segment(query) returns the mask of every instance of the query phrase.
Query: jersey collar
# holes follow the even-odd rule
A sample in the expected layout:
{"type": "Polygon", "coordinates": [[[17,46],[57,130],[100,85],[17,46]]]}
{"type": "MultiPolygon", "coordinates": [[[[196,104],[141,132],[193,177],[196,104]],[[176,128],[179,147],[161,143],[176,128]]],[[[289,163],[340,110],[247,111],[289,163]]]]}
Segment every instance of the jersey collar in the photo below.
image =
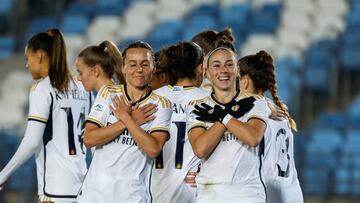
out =
{"type": "Polygon", "coordinates": [[[240,91],[237,91],[235,95],[232,99],[230,99],[232,100],[227,103],[222,103],[217,100],[216,99],[214,95],[216,93],[212,92],[211,94],[212,95],[210,95],[212,100],[216,103],[220,105],[225,106],[230,103],[238,97],[240,93],[240,91]]]}
{"type": "Polygon", "coordinates": [[[143,97],[136,101],[132,101],[129,95],[128,94],[126,86],[127,85],[125,82],[124,86],[123,91],[124,89],[124,94],[128,103],[129,103],[133,106],[134,106],[139,103],[140,103],[148,98],[149,98],[152,93],[152,91],[151,87],[148,87],[147,89],[148,93],[143,97]]]}
{"type": "Polygon", "coordinates": [[[195,86],[188,86],[174,85],[166,85],[172,90],[175,88],[181,88],[183,90],[190,90],[195,88],[195,86]]]}

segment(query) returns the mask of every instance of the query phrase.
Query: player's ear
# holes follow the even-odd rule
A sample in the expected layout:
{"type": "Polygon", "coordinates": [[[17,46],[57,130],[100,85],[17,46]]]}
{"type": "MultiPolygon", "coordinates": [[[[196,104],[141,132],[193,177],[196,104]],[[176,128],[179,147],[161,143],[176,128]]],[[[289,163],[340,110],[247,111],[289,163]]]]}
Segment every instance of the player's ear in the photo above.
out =
{"type": "Polygon", "coordinates": [[[94,71],[92,71],[95,77],[99,77],[101,75],[102,71],[102,69],[100,65],[98,64],[96,64],[93,69],[92,67],[92,70],[94,71]]]}
{"type": "Polygon", "coordinates": [[[44,63],[45,57],[48,57],[46,53],[44,51],[40,50],[39,50],[34,53],[36,58],[37,59],[39,64],[41,64],[43,61],[44,63]]]}
{"type": "Polygon", "coordinates": [[[165,73],[160,73],[159,76],[160,82],[163,84],[167,84],[169,80],[168,75],[165,73]]]}
{"type": "Polygon", "coordinates": [[[248,89],[250,85],[251,81],[249,80],[251,80],[249,76],[247,75],[243,76],[240,78],[240,85],[243,86],[243,89],[248,89]]]}
{"type": "Polygon", "coordinates": [[[204,74],[205,78],[207,78],[209,81],[210,79],[210,77],[209,68],[205,68],[205,76],[204,74]]]}
{"type": "Polygon", "coordinates": [[[196,72],[199,74],[203,75],[204,73],[203,74],[204,69],[203,68],[203,64],[199,64],[196,68],[196,72]]]}
{"type": "MultiPolygon", "coordinates": [[[[126,72],[126,66],[124,61],[121,67],[121,72],[125,78],[126,72]]],[[[124,58],[123,60],[125,60],[124,58]]]]}

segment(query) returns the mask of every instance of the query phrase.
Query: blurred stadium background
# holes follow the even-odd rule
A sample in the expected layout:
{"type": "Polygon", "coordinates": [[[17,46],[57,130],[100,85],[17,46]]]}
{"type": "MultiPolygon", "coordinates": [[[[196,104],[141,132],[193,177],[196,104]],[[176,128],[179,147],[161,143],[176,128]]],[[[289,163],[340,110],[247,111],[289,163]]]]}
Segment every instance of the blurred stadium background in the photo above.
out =
{"type": "MultiPolygon", "coordinates": [[[[106,38],[116,42],[121,50],[130,41],[137,39],[147,40],[156,51],[162,46],[182,40],[189,40],[195,34],[208,28],[222,29],[228,26],[232,28],[236,39],[236,45],[240,56],[254,53],[261,49],[269,51],[275,58],[280,96],[288,105],[299,126],[299,132],[295,135],[296,161],[302,188],[307,203],[337,202],[342,203],[360,202],[360,0],[354,0],[72,0],[57,1],[53,0],[0,0],[0,142],[0,168],[4,167],[16,150],[25,130],[29,89],[32,81],[25,67],[24,46],[30,36],[51,27],[59,27],[66,36],[69,62],[73,68],[77,53],[86,46],[99,43],[106,38]]],[[[36,202],[36,180],[34,158],[19,169],[6,184],[5,191],[0,193],[0,202],[36,202]]]]}

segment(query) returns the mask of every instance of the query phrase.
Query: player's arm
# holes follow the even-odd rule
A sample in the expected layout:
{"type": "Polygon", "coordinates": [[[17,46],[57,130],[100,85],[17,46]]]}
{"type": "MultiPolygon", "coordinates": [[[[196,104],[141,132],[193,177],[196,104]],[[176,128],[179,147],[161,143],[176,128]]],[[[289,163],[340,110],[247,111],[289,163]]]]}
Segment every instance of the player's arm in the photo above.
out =
{"type": "Polygon", "coordinates": [[[232,117],[228,122],[224,123],[227,129],[241,141],[245,144],[255,147],[260,143],[264,135],[266,128],[267,119],[271,113],[270,109],[268,108],[267,103],[265,99],[255,101],[254,106],[247,114],[246,117],[247,122],[243,122],[238,120],[232,117]]]}
{"type": "MultiPolygon", "coordinates": [[[[223,125],[215,119],[211,119],[211,115],[208,115],[209,109],[207,109],[200,107],[196,103],[190,102],[187,109],[187,129],[189,133],[189,140],[193,150],[196,156],[200,158],[205,158],[209,157],[212,152],[216,147],[224,133],[226,129],[224,125],[223,125]],[[214,123],[210,128],[206,129],[206,122],[214,123]],[[199,116],[203,111],[204,115],[199,116]]],[[[206,108],[212,108],[206,104],[204,104],[206,108]]]]}
{"type": "MultiPolygon", "coordinates": [[[[101,104],[102,103],[96,103],[97,107],[93,107],[92,111],[89,118],[88,118],[85,126],[84,139],[84,145],[88,148],[92,148],[92,147],[105,144],[111,141],[124,131],[126,127],[122,121],[118,121],[110,125],[106,126],[102,125],[107,122],[104,115],[108,115],[110,106],[109,107],[101,104]]],[[[154,105],[150,104],[139,108],[139,106],[135,106],[131,113],[133,119],[137,125],[140,125],[156,118],[153,115],[157,110],[154,105]]]]}
{"type": "Polygon", "coordinates": [[[226,125],[226,128],[241,141],[245,144],[246,144],[253,147],[257,146],[261,141],[263,137],[266,128],[266,124],[265,123],[262,119],[257,118],[253,118],[249,120],[246,122],[242,122],[236,119],[232,118],[226,125]]]}
{"type": "Polygon", "coordinates": [[[189,130],[189,140],[193,150],[196,156],[200,158],[205,158],[209,157],[212,152],[216,147],[221,139],[226,129],[221,123],[217,122],[215,122],[211,127],[206,130],[204,127],[195,127],[189,130]]]}
{"type": "Polygon", "coordinates": [[[271,113],[270,118],[274,120],[279,120],[286,119],[287,117],[285,112],[278,106],[272,102],[270,101],[272,100],[267,100],[267,104],[269,108],[271,111],[271,113]]]}
{"type": "Polygon", "coordinates": [[[3,169],[0,173],[0,185],[3,185],[4,183],[14,171],[32,156],[35,152],[43,143],[43,136],[46,124],[50,111],[50,107],[53,100],[52,96],[49,92],[48,86],[44,82],[39,82],[32,86],[30,93],[29,100],[29,112],[28,121],[25,133],[23,138],[15,154],[8,163],[3,169]]]}
{"type": "Polygon", "coordinates": [[[135,140],[137,144],[149,157],[154,158],[158,155],[159,155],[163,147],[163,146],[168,138],[169,134],[167,131],[155,131],[149,134],[150,133],[145,132],[142,128],[137,125],[130,115],[127,114],[122,117],[122,121],[125,123],[128,130],[131,134],[132,136],[135,140]]]}
{"type": "MultiPolygon", "coordinates": [[[[144,131],[134,119],[131,115],[131,110],[132,112],[131,106],[127,105],[124,100],[122,96],[120,97],[115,97],[112,102],[113,107],[110,107],[112,111],[119,121],[120,120],[125,125],[128,131],[129,131],[139,147],[152,158],[156,157],[161,151],[165,143],[168,138],[169,134],[168,130],[163,129],[167,129],[170,124],[170,120],[172,111],[169,105],[168,108],[160,108],[157,112],[158,117],[154,116],[155,120],[153,123],[159,124],[160,128],[156,130],[153,130],[150,134],[144,131]],[[162,129],[160,126],[167,126],[162,129]]],[[[148,115],[152,115],[152,113],[148,115]]]]}
{"type": "Polygon", "coordinates": [[[111,141],[122,133],[126,128],[124,124],[120,121],[118,121],[111,125],[103,127],[99,126],[99,125],[92,122],[88,122],[85,124],[84,139],[84,145],[88,148],[92,148],[92,147],[105,144],[111,141]]]}
{"type": "Polygon", "coordinates": [[[109,103],[111,105],[111,95],[106,87],[102,88],[97,95],[88,117],[86,119],[84,134],[84,145],[88,148],[105,144],[111,141],[124,131],[126,129],[125,125],[121,122],[116,122],[111,125],[108,125],[108,121],[110,113],[109,103]]]}
{"type": "Polygon", "coordinates": [[[24,137],[21,142],[16,152],[9,162],[8,163],[2,170],[0,173],[0,185],[1,187],[13,172],[20,166],[29,159],[42,144],[42,136],[45,129],[45,123],[37,122],[38,121],[29,120],[28,123],[25,133],[24,137]]]}

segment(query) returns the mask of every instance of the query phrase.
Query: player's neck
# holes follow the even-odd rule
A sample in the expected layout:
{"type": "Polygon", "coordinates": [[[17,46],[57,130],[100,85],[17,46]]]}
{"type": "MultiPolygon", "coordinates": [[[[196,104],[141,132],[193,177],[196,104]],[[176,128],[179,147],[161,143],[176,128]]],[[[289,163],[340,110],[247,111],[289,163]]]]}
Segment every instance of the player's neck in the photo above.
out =
{"type": "Polygon", "coordinates": [[[40,65],[40,74],[41,78],[44,78],[48,76],[49,74],[49,69],[50,65],[48,64],[42,64],[44,65],[40,65]]]}
{"type": "Polygon", "coordinates": [[[248,94],[252,94],[264,96],[264,92],[260,90],[256,90],[255,88],[251,88],[250,86],[250,88],[242,90],[241,89],[241,93],[248,94]]]}
{"type": "Polygon", "coordinates": [[[104,80],[99,80],[95,87],[96,91],[98,91],[104,86],[112,85],[114,84],[112,80],[110,79],[102,79],[104,80]]]}
{"type": "Polygon", "coordinates": [[[131,101],[138,101],[147,95],[150,90],[149,88],[140,89],[133,87],[130,85],[126,85],[126,92],[129,97],[130,97],[131,101]]]}
{"type": "Polygon", "coordinates": [[[194,86],[194,82],[187,78],[183,79],[180,79],[177,81],[176,86],[194,86]]]}
{"type": "Polygon", "coordinates": [[[225,104],[229,102],[234,98],[237,93],[237,91],[216,91],[216,95],[215,93],[214,96],[217,101],[222,103],[225,104]]]}

